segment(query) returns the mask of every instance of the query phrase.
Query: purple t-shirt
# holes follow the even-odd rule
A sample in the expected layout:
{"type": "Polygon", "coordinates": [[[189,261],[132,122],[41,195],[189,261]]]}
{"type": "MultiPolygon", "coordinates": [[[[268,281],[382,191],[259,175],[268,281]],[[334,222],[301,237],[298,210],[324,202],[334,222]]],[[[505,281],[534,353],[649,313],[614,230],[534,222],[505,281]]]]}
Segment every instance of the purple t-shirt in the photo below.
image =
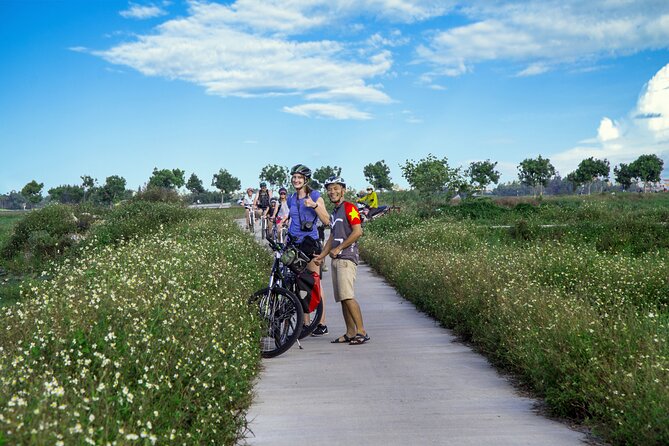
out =
{"type": "MultiPolygon", "coordinates": [[[[313,209],[303,204],[306,198],[298,199],[296,192],[287,198],[289,208],[290,224],[288,230],[289,235],[294,239],[296,243],[300,243],[306,236],[308,236],[315,240],[319,239],[316,222],[318,218],[316,211],[313,209]],[[301,222],[312,222],[312,231],[302,231],[301,226],[301,222]]],[[[315,203],[321,194],[317,191],[312,191],[310,194],[311,198],[315,203]]]]}

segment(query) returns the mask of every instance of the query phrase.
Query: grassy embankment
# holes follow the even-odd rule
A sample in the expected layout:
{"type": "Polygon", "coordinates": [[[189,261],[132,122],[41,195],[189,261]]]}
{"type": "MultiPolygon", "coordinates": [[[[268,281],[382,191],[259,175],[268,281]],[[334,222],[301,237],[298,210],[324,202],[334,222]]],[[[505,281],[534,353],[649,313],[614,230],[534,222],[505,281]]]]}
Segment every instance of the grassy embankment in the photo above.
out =
{"type": "MultiPolygon", "coordinates": [[[[20,301],[0,309],[0,418],[0,444],[138,444],[234,444],[245,430],[244,414],[251,400],[251,383],[259,365],[258,322],[245,304],[247,295],[261,286],[266,268],[257,267],[269,261],[267,254],[250,237],[242,235],[235,223],[218,212],[188,210],[160,204],[136,203],[117,209],[105,217],[105,222],[92,225],[84,241],[71,246],[48,266],[48,278],[34,279],[22,287],[20,301]]],[[[26,241],[20,251],[31,245],[26,241]]]]}
{"type": "Polygon", "coordinates": [[[384,217],[368,226],[362,245],[363,257],[414,303],[471,341],[495,363],[514,373],[546,400],[555,414],[584,421],[615,445],[669,445],[669,239],[667,196],[648,197],[548,200],[538,207],[531,203],[515,209],[500,208],[488,202],[478,202],[443,210],[441,218],[423,219],[407,214],[384,217]],[[511,228],[490,228],[495,223],[511,223],[511,228]],[[565,224],[565,226],[539,227],[542,223],[565,224]]]}

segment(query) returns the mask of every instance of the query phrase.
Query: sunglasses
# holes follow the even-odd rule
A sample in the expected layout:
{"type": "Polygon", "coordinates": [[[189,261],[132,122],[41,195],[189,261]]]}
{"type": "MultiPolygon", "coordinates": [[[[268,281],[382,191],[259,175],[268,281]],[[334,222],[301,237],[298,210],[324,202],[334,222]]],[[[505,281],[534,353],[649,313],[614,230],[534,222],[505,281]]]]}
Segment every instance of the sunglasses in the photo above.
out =
{"type": "Polygon", "coordinates": [[[285,193],[280,193],[280,195],[288,195],[285,193]]]}

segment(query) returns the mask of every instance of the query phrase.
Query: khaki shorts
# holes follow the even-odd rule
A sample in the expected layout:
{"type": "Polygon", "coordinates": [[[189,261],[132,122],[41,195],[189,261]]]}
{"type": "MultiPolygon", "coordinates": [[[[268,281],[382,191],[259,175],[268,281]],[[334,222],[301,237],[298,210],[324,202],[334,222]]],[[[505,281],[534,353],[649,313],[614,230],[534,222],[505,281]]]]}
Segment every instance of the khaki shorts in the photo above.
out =
{"type": "Polygon", "coordinates": [[[357,266],[352,260],[338,259],[333,259],[331,263],[331,272],[333,284],[334,298],[337,303],[345,300],[354,299],[354,285],[356,278],[357,266]]]}

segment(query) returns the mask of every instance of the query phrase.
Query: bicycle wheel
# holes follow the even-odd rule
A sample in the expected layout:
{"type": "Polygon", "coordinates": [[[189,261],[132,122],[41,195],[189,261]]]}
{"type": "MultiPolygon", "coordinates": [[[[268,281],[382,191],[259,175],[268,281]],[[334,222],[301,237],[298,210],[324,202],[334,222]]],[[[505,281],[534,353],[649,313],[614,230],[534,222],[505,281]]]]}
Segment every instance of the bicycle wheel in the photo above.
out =
{"type": "Polygon", "coordinates": [[[267,220],[265,216],[261,216],[261,237],[262,239],[266,239],[268,234],[267,231],[267,220]]]}
{"type": "Polygon", "coordinates": [[[321,319],[323,312],[323,304],[322,300],[321,300],[315,310],[307,315],[309,320],[308,324],[305,323],[298,339],[302,339],[310,335],[315,330],[319,323],[321,319]]]}
{"type": "Polygon", "coordinates": [[[292,292],[279,287],[259,289],[250,299],[250,303],[257,306],[259,314],[263,324],[261,338],[261,353],[264,358],[271,358],[277,356],[287,351],[297,340],[300,333],[303,319],[303,309],[298,299],[292,292]]]}
{"type": "Polygon", "coordinates": [[[251,209],[250,219],[248,220],[250,221],[249,225],[249,229],[252,234],[254,233],[255,218],[253,209],[252,211],[251,209]]]}

